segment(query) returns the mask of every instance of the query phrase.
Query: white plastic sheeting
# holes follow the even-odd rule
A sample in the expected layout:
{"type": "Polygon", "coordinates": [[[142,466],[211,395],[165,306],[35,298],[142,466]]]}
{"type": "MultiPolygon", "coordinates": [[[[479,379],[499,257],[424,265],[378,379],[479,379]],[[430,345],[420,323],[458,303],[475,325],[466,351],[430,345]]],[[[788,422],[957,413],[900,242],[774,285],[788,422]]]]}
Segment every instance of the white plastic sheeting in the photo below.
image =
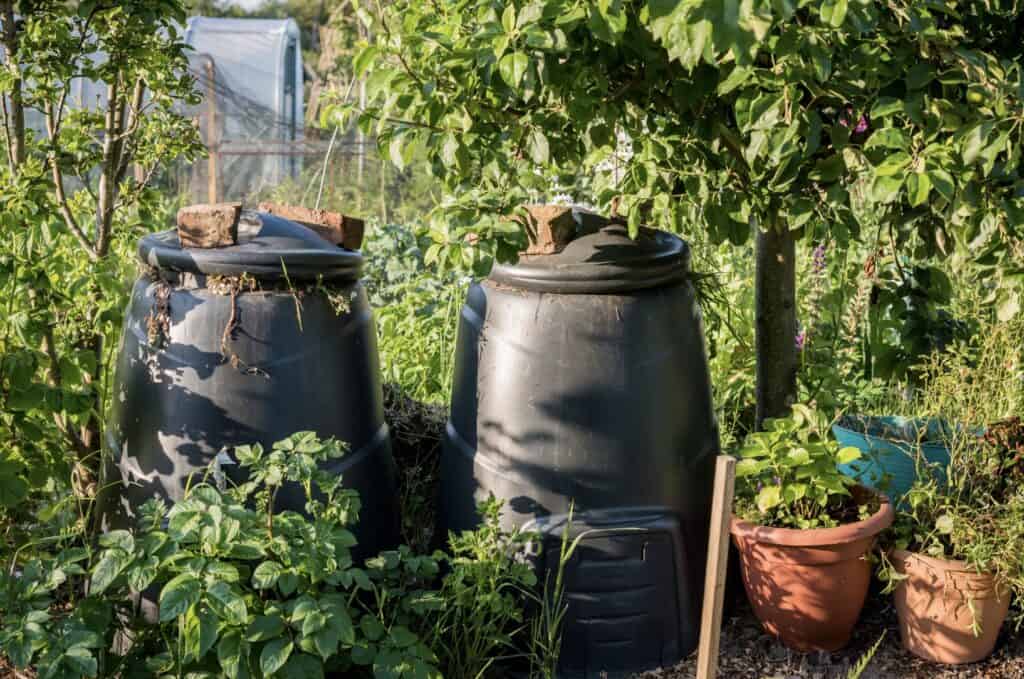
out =
{"type": "Polygon", "coordinates": [[[247,19],[191,17],[185,29],[184,42],[191,47],[190,68],[197,81],[196,86],[204,101],[187,112],[198,119],[203,138],[211,154],[211,161],[197,161],[193,177],[193,188],[221,200],[237,200],[296,176],[301,169],[302,152],[296,142],[302,139],[304,115],[303,90],[303,70],[299,28],[293,20],[247,19]]]}
{"type": "MultiPolygon", "coordinates": [[[[303,70],[299,28],[294,20],[248,19],[191,17],[184,30],[184,41],[189,47],[189,69],[196,80],[196,90],[202,99],[198,105],[183,107],[182,113],[196,120],[210,156],[185,169],[193,201],[240,200],[299,175],[303,156],[310,152],[302,145],[304,125],[303,70]]],[[[106,107],[106,84],[82,78],[72,80],[67,104],[68,108],[97,110],[106,107]]],[[[40,111],[30,108],[26,110],[26,125],[38,135],[45,136],[45,122],[40,111]]],[[[83,58],[99,63],[106,59],[106,54],[96,53],[83,58]]],[[[0,47],[0,65],[6,59],[0,47]]]]}

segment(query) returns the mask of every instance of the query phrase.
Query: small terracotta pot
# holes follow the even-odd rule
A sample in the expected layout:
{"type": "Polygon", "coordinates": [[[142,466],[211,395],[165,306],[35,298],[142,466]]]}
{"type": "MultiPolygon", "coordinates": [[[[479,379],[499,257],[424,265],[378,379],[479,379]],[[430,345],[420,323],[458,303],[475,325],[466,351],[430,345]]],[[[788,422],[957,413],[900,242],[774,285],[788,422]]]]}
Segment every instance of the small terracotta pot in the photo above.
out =
{"type": "MultiPolygon", "coordinates": [[[[881,506],[877,512],[865,520],[832,528],[804,530],[764,527],[732,517],[731,532],[740,554],[742,578],[752,609],[766,630],[797,651],[836,651],[847,644],[864,604],[871,579],[872,568],[867,555],[873,546],[876,536],[892,524],[895,512],[888,498],[880,494],[881,506]]],[[[854,496],[862,503],[873,493],[864,487],[854,487],[854,496]]]]}
{"type": "Polygon", "coordinates": [[[999,587],[992,576],[975,572],[963,561],[951,561],[895,549],[890,557],[897,571],[907,576],[897,587],[894,596],[903,646],[916,656],[933,662],[947,664],[964,664],[982,660],[992,653],[1001,627],[1007,615],[1010,601],[1009,591],[999,587]],[[980,627],[978,637],[971,629],[975,620],[980,627]]]}

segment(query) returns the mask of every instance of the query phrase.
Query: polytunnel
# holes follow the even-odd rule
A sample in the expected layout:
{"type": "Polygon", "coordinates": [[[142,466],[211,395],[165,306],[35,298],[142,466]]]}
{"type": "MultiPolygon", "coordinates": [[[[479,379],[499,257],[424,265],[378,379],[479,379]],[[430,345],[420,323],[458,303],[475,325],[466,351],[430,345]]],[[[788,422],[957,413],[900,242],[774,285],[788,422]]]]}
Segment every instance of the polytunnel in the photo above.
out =
{"type": "Polygon", "coordinates": [[[304,104],[302,86],[303,69],[299,28],[294,20],[217,18],[199,16],[188,19],[183,41],[190,47],[189,62],[202,101],[185,112],[198,121],[200,131],[209,152],[206,162],[198,161],[193,166],[192,187],[197,199],[215,202],[222,200],[239,200],[263,188],[277,185],[287,178],[297,176],[301,169],[302,152],[294,143],[303,138],[304,104]]]}

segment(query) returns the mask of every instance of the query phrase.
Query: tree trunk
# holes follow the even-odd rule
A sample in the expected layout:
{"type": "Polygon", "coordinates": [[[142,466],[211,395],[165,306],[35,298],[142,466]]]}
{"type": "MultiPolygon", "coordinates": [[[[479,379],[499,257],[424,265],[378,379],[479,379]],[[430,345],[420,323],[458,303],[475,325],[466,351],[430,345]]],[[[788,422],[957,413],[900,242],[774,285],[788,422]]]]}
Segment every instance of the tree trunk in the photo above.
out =
{"type": "Polygon", "coordinates": [[[797,334],[795,264],[795,237],[782,222],[769,224],[768,232],[757,228],[756,243],[755,305],[757,373],[756,396],[756,428],[761,430],[765,418],[787,416],[797,396],[798,351],[796,341],[797,334]]]}
{"type": "MultiPolygon", "coordinates": [[[[11,90],[8,94],[8,99],[10,107],[9,114],[5,117],[6,131],[6,140],[9,145],[8,152],[12,169],[20,168],[25,159],[25,128],[24,107],[22,91],[22,81],[20,76],[14,79],[11,90]]],[[[0,4],[3,24],[2,41],[7,61],[13,61],[18,47],[18,31],[15,21],[15,13],[14,2],[10,0],[0,4]]]]}

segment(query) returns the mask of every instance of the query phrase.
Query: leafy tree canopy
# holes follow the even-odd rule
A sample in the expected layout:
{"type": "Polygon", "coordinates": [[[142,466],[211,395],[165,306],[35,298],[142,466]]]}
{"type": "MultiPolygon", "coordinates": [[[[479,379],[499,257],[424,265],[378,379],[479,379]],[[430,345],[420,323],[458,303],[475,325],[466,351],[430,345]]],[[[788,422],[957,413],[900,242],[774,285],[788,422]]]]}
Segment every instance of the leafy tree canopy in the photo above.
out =
{"type": "MultiPolygon", "coordinates": [[[[529,2],[496,0],[401,0],[376,12],[376,35],[356,60],[357,71],[367,74],[371,104],[360,112],[342,104],[327,111],[339,121],[354,111],[363,127],[378,133],[382,149],[399,166],[424,155],[449,194],[444,215],[485,236],[503,228],[495,217],[524,202],[585,186],[586,198],[605,208],[613,203],[634,229],[643,221],[680,230],[703,227],[714,241],[744,242],[752,224],[804,231],[825,224],[840,241],[859,233],[866,212],[902,240],[916,232],[919,254],[948,253],[959,243],[991,264],[1003,260],[1024,217],[1020,171],[1021,119],[1021,2],[939,0],[878,2],[867,0],[533,0],[529,2]]],[[[466,248],[463,232],[441,234],[450,248],[466,248]]]]}

